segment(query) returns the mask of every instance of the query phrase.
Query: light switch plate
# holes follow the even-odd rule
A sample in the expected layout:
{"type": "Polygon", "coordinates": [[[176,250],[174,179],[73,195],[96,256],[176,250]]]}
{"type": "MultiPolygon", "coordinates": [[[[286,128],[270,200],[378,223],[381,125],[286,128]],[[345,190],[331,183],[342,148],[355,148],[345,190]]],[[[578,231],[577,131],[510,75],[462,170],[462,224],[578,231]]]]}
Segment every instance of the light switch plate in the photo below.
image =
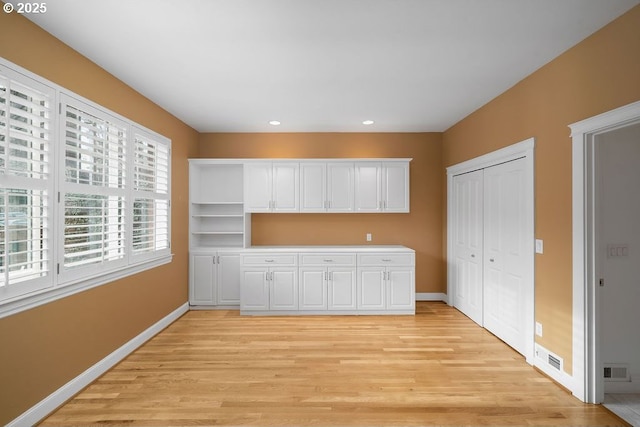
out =
{"type": "Polygon", "coordinates": [[[543,240],[541,239],[536,239],[535,242],[535,249],[536,253],[541,254],[543,253],[543,240]]]}
{"type": "Polygon", "coordinates": [[[367,233],[366,236],[366,241],[370,242],[371,240],[372,242],[372,235],[371,233],[367,233]]]}

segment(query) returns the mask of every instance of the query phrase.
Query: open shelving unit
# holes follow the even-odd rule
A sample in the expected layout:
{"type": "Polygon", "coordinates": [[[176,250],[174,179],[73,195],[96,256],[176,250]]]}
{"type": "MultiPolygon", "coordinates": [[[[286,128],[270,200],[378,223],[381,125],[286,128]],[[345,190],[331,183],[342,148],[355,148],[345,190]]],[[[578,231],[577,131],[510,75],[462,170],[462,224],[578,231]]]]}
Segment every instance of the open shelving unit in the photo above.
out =
{"type": "Polygon", "coordinates": [[[244,248],[250,241],[250,235],[248,231],[250,227],[250,214],[245,214],[243,202],[243,165],[239,163],[228,163],[216,161],[194,159],[190,161],[190,227],[190,246],[191,250],[221,248],[244,248]]]}

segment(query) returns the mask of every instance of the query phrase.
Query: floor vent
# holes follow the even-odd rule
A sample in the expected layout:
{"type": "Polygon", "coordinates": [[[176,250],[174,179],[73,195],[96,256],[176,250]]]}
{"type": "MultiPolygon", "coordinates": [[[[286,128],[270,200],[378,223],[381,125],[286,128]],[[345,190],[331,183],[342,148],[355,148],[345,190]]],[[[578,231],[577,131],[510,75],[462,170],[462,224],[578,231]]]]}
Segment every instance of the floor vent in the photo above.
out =
{"type": "Polygon", "coordinates": [[[630,381],[628,366],[627,364],[618,364],[606,363],[604,367],[604,377],[605,381],[619,381],[621,382],[626,381],[630,381]]]}
{"type": "Polygon", "coordinates": [[[548,364],[557,369],[558,370],[562,369],[561,368],[561,361],[559,358],[552,356],[554,355],[549,354],[548,357],[548,364]]]}
{"type": "Polygon", "coordinates": [[[563,359],[559,356],[551,352],[545,348],[540,345],[536,343],[535,346],[535,353],[536,357],[548,366],[557,371],[563,371],[563,359]]]}

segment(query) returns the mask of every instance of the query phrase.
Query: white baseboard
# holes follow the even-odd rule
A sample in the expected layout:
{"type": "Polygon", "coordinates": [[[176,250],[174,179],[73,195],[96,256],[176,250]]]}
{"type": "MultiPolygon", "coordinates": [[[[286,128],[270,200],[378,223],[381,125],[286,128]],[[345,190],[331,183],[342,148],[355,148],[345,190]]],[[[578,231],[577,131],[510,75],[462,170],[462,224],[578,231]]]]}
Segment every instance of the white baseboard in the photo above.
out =
{"type": "Polygon", "coordinates": [[[415,298],[416,296],[416,301],[442,301],[446,303],[447,301],[447,295],[443,293],[416,293],[415,298]]]}
{"type": "Polygon", "coordinates": [[[535,342],[534,356],[533,365],[554,380],[567,389],[573,391],[574,389],[574,381],[572,376],[566,373],[563,369],[564,364],[561,358],[548,350],[539,344],[535,342]],[[548,359],[549,353],[550,354],[562,362],[560,371],[549,364],[548,359]]]}
{"type": "Polygon", "coordinates": [[[7,424],[7,427],[14,427],[31,426],[35,425],[73,396],[123,359],[155,335],[168,326],[189,310],[189,304],[185,303],[113,352],[79,375],[38,403],[12,421],[7,424]]]}

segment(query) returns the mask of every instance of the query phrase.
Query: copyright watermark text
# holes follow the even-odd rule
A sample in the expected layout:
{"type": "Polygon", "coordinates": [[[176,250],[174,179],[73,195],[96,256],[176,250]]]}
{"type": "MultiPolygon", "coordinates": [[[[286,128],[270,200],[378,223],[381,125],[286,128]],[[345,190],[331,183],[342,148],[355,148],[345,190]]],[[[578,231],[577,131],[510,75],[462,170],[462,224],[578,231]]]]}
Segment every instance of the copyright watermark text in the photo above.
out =
{"type": "Polygon", "coordinates": [[[30,2],[25,3],[17,3],[13,4],[9,3],[5,3],[3,6],[3,11],[8,14],[15,12],[19,14],[41,14],[46,13],[47,9],[47,3],[30,2]]]}

